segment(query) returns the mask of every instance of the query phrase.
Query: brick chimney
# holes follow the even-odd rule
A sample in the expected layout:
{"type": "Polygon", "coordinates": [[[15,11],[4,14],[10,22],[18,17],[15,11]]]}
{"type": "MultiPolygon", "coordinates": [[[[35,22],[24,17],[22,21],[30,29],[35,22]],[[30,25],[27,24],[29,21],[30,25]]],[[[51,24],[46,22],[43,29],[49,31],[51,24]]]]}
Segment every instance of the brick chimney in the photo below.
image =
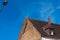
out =
{"type": "Polygon", "coordinates": [[[48,17],[48,25],[50,25],[50,17],[48,17]]]}

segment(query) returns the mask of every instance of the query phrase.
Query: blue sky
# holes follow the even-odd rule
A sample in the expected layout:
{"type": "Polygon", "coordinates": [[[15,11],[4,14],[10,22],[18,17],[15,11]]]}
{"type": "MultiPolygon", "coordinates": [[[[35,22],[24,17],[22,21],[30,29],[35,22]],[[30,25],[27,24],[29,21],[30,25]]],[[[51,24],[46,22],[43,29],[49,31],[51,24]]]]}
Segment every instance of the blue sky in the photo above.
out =
{"type": "MultiPolygon", "coordinates": [[[[51,19],[52,24],[53,23],[60,24],[60,18],[59,20],[60,16],[60,0],[8,0],[8,5],[4,7],[5,8],[1,11],[0,12],[0,40],[17,40],[18,38],[19,33],[21,29],[22,25],[24,21],[24,19],[27,15],[27,17],[36,19],[40,20],[47,21],[48,15],[51,19]]],[[[0,0],[0,8],[2,4],[2,3],[4,0],[0,0]]]]}

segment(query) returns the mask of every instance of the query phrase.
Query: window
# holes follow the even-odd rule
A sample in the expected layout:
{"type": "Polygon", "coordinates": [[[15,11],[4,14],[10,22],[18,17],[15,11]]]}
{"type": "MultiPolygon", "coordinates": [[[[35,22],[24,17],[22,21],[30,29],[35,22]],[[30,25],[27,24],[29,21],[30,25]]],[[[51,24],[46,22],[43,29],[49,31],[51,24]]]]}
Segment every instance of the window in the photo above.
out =
{"type": "Polygon", "coordinates": [[[53,36],[54,35],[54,31],[52,30],[50,30],[50,35],[53,36]]]}

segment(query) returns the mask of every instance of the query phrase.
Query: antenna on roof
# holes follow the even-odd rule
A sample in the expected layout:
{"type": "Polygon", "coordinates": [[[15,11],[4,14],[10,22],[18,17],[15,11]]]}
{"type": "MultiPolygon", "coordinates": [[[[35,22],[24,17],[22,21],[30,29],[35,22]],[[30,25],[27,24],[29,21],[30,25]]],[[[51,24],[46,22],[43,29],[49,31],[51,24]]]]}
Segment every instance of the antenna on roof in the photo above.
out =
{"type": "Polygon", "coordinates": [[[50,17],[48,17],[48,25],[50,25],[50,17]]]}

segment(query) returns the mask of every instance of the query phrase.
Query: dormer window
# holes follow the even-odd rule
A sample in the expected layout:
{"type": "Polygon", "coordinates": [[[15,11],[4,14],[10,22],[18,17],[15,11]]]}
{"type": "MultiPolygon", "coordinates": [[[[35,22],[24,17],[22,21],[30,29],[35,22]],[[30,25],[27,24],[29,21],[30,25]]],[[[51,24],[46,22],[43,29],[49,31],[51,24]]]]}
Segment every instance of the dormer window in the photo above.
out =
{"type": "Polygon", "coordinates": [[[55,32],[51,31],[51,35],[54,35],[54,33],[55,32]]]}
{"type": "Polygon", "coordinates": [[[53,36],[54,35],[54,31],[52,30],[50,30],[50,35],[53,36]]]}

